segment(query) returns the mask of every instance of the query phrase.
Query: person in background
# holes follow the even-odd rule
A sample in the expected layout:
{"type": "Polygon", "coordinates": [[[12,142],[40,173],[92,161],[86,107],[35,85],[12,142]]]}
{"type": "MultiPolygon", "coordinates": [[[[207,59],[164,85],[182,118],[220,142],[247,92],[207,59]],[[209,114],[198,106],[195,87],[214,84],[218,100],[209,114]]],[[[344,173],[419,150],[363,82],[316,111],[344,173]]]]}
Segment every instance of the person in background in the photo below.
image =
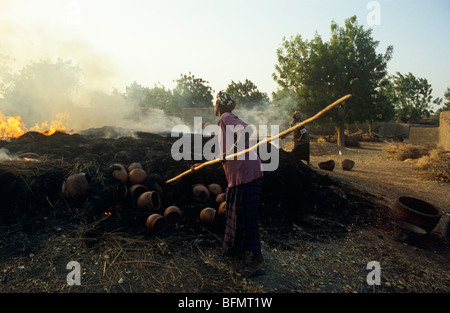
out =
{"type": "MultiPolygon", "coordinates": [[[[223,246],[223,254],[229,256],[235,256],[241,259],[245,257],[246,252],[252,252],[252,257],[249,266],[249,276],[264,274],[265,262],[261,250],[261,245],[258,208],[262,185],[263,173],[261,167],[261,161],[255,151],[245,154],[245,159],[236,159],[225,160],[225,156],[240,152],[235,150],[240,137],[245,135],[244,130],[248,125],[232,113],[237,103],[233,96],[223,91],[219,91],[214,108],[215,115],[219,117],[219,135],[218,140],[219,154],[228,183],[226,194],[226,219],[223,246]]],[[[245,138],[245,149],[249,148],[249,144],[245,138]]]]}
{"type": "MultiPolygon", "coordinates": [[[[310,136],[304,125],[293,132],[293,137],[295,145],[291,152],[301,160],[306,161],[307,165],[310,165],[310,136]]],[[[302,122],[302,116],[300,111],[295,111],[293,114],[293,119],[290,124],[290,128],[302,122]]]]}

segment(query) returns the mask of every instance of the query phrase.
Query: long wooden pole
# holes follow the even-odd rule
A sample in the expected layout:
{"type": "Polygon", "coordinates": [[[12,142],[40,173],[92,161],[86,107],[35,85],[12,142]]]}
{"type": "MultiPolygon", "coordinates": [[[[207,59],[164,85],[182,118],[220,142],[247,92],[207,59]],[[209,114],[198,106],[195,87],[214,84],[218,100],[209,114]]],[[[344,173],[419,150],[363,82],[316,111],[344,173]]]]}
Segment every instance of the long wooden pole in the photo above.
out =
{"type": "MultiPolygon", "coordinates": [[[[254,150],[259,146],[286,135],[307,124],[317,119],[330,110],[351,97],[351,95],[349,94],[337,100],[323,109],[315,115],[292,127],[278,134],[266,139],[259,142],[255,145],[247,149],[231,155],[227,155],[224,160],[230,160],[235,158],[239,156],[250,152],[254,150]]],[[[188,170],[173,178],[166,181],[167,184],[171,183],[190,173],[197,171],[204,167],[221,162],[222,160],[218,159],[214,159],[203,163],[188,170]]]]}

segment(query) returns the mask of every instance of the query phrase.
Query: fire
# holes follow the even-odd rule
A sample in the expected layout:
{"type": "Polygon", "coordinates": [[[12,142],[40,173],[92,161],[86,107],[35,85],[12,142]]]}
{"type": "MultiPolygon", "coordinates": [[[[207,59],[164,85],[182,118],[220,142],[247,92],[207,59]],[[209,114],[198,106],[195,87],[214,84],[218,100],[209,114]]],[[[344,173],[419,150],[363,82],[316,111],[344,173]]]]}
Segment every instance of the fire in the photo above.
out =
{"type": "Polygon", "coordinates": [[[57,131],[66,132],[66,122],[70,119],[68,113],[58,113],[55,117],[55,119],[50,122],[45,121],[41,125],[37,124],[29,129],[26,126],[22,120],[21,116],[5,116],[0,110],[0,141],[9,138],[15,138],[19,137],[30,130],[40,132],[46,135],[51,135],[57,131]]]}

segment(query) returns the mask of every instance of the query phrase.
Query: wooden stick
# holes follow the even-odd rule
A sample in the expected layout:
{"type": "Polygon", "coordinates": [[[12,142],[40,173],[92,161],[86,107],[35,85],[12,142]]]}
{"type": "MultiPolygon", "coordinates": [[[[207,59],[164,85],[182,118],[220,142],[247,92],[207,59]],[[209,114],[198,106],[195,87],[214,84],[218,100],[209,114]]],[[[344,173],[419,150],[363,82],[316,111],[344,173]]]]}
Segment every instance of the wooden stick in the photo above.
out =
{"type": "MultiPolygon", "coordinates": [[[[224,160],[230,160],[241,155],[246,154],[254,150],[259,146],[286,135],[307,124],[317,119],[327,112],[352,96],[349,94],[337,100],[323,109],[315,115],[292,127],[278,134],[266,139],[261,141],[255,145],[247,149],[231,155],[226,156],[224,160]]],[[[167,184],[171,183],[190,173],[197,171],[204,167],[221,162],[221,159],[214,159],[201,164],[190,169],[173,178],[166,181],[167,184]]]]}

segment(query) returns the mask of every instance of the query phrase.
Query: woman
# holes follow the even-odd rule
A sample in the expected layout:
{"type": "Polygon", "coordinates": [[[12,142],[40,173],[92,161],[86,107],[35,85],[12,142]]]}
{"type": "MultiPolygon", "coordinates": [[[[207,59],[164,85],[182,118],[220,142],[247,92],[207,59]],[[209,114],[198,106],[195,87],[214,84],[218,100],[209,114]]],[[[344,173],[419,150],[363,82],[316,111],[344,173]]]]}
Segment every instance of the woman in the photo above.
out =
{"type": "MultiPolygon", "coordinates": [[[[310,136],[308,132],[304,126],[302,126],[294,131],[293,140],[294,138],[295,146],[291,152],[295,155],[301,160],[306,161],[308,166],[310,163],[310,136]]],[[[293,119],[290,125],[292,127],[302,122],[301,112],[295,111],[293,114],[293,119]]]]}
{"type": "Polygon", "coordinates": [[[245,135],[245,129],[248,125],[232,113],[236,105],[235,98],[221,90],[217,96],[215,107],[215,115],[219,117],[219,151],[228,184],[226,196],[227,205],[226,210],[226,225],[223,246],[224,255],[231,255],[243,258],[248,250],[252,253],[252,259],[249,268],[251,276],[265,273],[261,270],[265,264],[261,251],[259,224],[258,207],[262,185],[263,173],[261,169],[261,161],[255,151],[245,154],[245,159],[239,158],[225,160],[225,156],[236,153],[235,148],[248,149],[248,140],[240,137],[245,135]],[[240,140],[244,140],[246,146],[240,147],[240,140]]]}

